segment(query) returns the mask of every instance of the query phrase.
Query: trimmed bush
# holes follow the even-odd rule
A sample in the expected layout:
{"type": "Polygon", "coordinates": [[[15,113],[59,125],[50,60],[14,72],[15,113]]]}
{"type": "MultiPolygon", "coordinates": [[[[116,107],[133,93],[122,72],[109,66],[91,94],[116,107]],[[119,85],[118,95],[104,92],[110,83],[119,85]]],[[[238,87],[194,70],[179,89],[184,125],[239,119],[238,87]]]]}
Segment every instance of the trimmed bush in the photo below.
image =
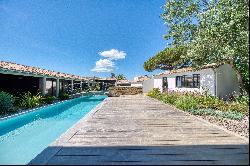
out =
{"type": "Polygon", "coordinates": [[[14,111],[14,107],[15,97],[12,95],[6,92],[0,91],[0,114],[6,114],[7,112],[14,111]]]}

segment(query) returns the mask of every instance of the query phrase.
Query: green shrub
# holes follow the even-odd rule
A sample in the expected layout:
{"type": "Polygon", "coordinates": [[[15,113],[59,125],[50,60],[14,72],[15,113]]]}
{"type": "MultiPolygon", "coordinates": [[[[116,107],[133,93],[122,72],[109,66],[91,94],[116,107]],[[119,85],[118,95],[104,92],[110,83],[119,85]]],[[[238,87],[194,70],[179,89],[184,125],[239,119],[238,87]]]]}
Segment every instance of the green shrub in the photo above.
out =
{"type": "Polygon", "coordinates": [[[60,93],[58,98],[61,100],[66,100],[70,98],[69,94],[68,94],[64,92],[65,93],[60,93]]]}
{"type": "Polygon", "coordinates": [[[29,92],[27,92],[23,94],[19,97],[19,106],[23,108],[32,108],[38,106],[43,103],[43,99],[40,93],[35,94],[37,95],[33,95],[29,92]]]}
{"type": "Polygon", "coordinates": [[[166,94],[162,96],[162,101],[165,103],[171,104],[174,105],[174,104],[179,97],[178,95],[174,94],[166,94]]]}
{"type": "Polygon", "coordinates": [[[51,95],[47,95],[43,97],[43,102],[47,104],[52,104],[56,99],[56,97],[51,95]]]}
{"type": "Polygon", "coordinates": [[[174,105],[178,108],[183,110],[186,111],[190,109],[197,109],[198,107],[198,100],[195,100],[197,99],[191,96],[181,96],[177,98],[177,99],[174,103],[174,105]]]}
{"type": "Polygon", "coordinates": [[[160,97],[161,93],[159,88],[153,88],[153,90],[151,90],[151,91],[147,93],[147,96],[158,99],[160,97]]]}
{"type": "Polygon", "coordinates": [[[217,108],[221,107],[225,106],[225,102],[224,101],[219,99],[219,98],[212,96],[204,96],[200,95],[202,96],[196,96],[196,97],[199,101],[199,108],[205,108],[205,109],[209,108],[214,109],[219,109],[217,108]]]}
{"type": "Polygon", "coordinates": [[[6,92],[0,91],[0,114],[6,114],[7,112],[14,111],[14,104],[15,100],[14,96],[6,92]]]}
{"type": "Polygon", "coordinates": [[[233,101],[226,102],[222,100],[217,97],[209,95],[202,95],[195,93],[169,92],[162,94],[161,94],[159,89],[155,88],[147,94],[149,96],[153,98],[155,98],[165,103],[167,103],[175,106],[180,109],[187,111],[191,109],[193,110],[196,109],[202,110],[205,109],[210,109],[225,112],[237,112],[242,113],[246,115],[249,115],[249,100],[248,96],[236,96],[233,101]]]}
{"type": "Polygon", "coordinates": [[[247,95],[238,95],[240,96],[236,96],[234,100],[235,100],[235,102],[242,104],[249,105],[249,96],[247,95]]]}
{"type": "Polygon", "coordinates": [[[249,107],[248,105],[235,102],[229,102],[225,104],[225,106],[218,107],[218,110],[225,111],[234,111],[244,113],[245,115],[249,115],[249,107]]]}
{"type": "Polygon", "coordinates": [[[244,118],[244,114],[240,112],[232,111],[227,111],[227,112],[211,109],[191,109],[187,111],[194,115],[198,115],[202,116],[203,115],[210,116],[214,116],[220,119],[226,118],[227,119],[238,120],[242,120],[244,118]]]}

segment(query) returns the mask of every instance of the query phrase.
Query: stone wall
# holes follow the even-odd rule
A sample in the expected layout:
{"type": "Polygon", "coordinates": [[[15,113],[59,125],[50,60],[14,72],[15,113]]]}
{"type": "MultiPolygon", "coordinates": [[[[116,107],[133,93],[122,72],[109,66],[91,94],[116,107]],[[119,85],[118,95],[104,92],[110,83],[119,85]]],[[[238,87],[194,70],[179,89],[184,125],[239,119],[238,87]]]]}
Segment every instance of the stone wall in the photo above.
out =
{"type": "Polygon", "coordinates": [[[109,92],[110,96],[114,96],[125,95],[132,95],[141,94],[142,92],[142,87],[121,87],[115,86],[117,87],[111,87],[109,88],[109,92]]]}

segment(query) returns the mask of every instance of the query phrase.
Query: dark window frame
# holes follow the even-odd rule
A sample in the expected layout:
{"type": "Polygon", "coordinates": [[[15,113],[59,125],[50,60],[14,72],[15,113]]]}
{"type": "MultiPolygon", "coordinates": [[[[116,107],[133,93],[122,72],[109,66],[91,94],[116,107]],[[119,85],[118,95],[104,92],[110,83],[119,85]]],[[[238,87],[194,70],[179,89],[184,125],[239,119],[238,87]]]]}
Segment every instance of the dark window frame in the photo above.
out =
{"type": "Polygon", "coordinates": [[[200,74],[193,74],[193,87],[196,88],[200,88],[200,74]],[[196,77],[196,81],[195,79],[196,77]]]}
{"type": "Polygon", "coordinates": [[[176,76],[176,80],[175,83],[177,88],[200,88],[200,74],[191,74],[193,75],[188,75],[176,76]],[[192,82],[188,81],[190,82],[187,82],[187,78],[192,79],[192,82]],[[178,84],[178,81],[180,81],[180,84],[178,84]]]}
{"type": "Polygon", "coordinates": [[[179,87],[177,88],[182,87],[182,76],[176,76],[176,87],[179,87]],[[180,81],[180,84],[178,86],[178,81],[180,81]]]}

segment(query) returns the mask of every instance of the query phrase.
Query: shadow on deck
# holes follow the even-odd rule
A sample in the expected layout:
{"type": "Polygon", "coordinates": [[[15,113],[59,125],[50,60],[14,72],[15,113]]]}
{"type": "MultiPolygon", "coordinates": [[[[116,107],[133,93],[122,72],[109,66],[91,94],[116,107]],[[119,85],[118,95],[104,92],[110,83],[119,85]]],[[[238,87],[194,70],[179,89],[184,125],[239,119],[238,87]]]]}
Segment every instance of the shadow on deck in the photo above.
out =
{"type": "Polygon", "coordinates": [[[215,165],[219,164],[226,165],[249,165],[249,145],[187,145],[169,146],[164,146],[95,146],[73,147],[74,146],[67,147],[51,146],[46,149],[39,155],[28,164],[30,165],[36,164],[68,165],[136,165],[184,165],[215,165]]]}

